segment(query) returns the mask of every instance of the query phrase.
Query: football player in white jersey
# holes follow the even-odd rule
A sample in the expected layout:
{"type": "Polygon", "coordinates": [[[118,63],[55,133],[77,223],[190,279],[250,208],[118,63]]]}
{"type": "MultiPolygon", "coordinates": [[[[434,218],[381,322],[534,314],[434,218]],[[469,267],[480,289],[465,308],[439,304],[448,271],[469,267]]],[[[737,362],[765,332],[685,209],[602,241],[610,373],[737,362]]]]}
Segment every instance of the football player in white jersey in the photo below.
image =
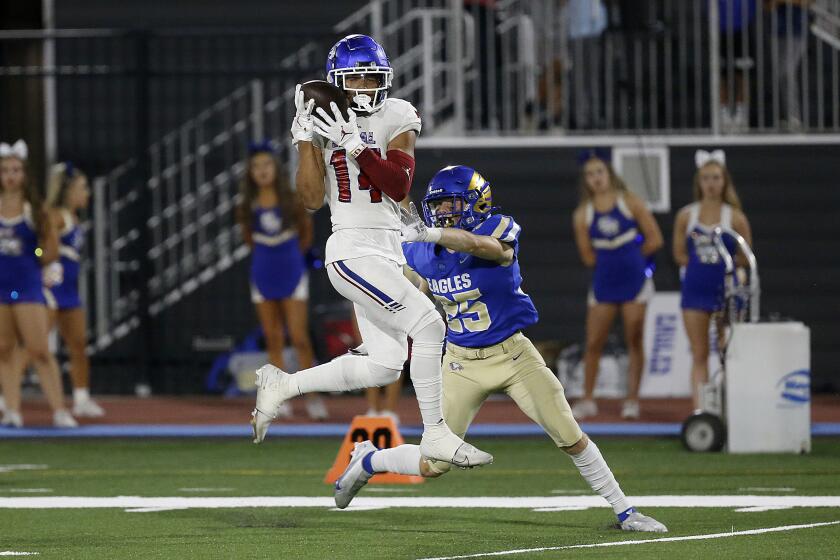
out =
{"type": "Polygon", "coordinates": [[[341,295],[353,302],[367,355],[349,354],[327,363],[290,375],[269,364],[259,368],[257,401],[252,417],[255,444],[263,440],[281,402],[308,392],[345,391],[390,384],[398,378],[407,355],[407,336],[413,340],[410,370],[424,426],[420,448],[423,455],[466,468],[492,463],[492,456],[461,440],[444,422],[441,411],[441,364],[445,325],[433,305],[401,272],[405,259],[401,247],[399,202],[407,196],[413,176],[415,140],[421,128],[420,116],[409,102],[388,97],[393,72],[382,47],[367,35],[348,35],[333,46],[327,59],[327,80],[345,92],[351,105],[346,118],[333,103],[331,113],[320,108],[312,115],[313,101],[305,102],[299,86],[295,98],[297,111],[292,126],[292,138],[300,154],[295,184],[306,208],[320,209],[326,196],[330,208],[333,232],[326,245],[326,264],[331,283],[341,295]]]}

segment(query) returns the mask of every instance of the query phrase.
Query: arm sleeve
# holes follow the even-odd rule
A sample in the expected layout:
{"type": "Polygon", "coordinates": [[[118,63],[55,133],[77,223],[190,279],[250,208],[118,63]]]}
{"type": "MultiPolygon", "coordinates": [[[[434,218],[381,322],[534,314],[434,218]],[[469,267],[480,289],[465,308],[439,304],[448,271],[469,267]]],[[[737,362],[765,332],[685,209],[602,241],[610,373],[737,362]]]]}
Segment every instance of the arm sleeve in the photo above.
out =
{"type": "Polygon", "coordinates": [[[402,201],[409,192],[413,177],[415,165],[415,159],[401,150],[388,150],[387,159],[383,159],[373,150],[366,148],[355,158],[361,170],[375,187],[386,194],[396,202],[402,201]]]}

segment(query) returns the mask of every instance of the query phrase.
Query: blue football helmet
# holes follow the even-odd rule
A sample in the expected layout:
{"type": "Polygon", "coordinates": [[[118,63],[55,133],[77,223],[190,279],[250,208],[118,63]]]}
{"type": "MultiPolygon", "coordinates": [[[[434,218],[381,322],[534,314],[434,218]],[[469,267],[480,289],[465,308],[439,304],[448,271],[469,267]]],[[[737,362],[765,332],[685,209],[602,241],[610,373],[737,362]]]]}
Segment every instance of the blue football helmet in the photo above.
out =
{"type": "Polygon", "coordinates": [[[493,209],[490,183],[471,167],[460,165],[444,167],[431,179],[422,202],[424,218],[429,227],[457,227],[467,230],[472,230],[491,215],[493,209]],[[448,208],[442,208],[447,201],[451,203],[448,208]]]}
{"type": "Polygon", "coordinates": [[[387,98],[392,83],[393,71],[383,48],[373,39],[367,35],[355,34],[345,37],[337,42],[330,50],[327,58],[326,67],[327,81],[345,92],[351,94],[350,108],[357,111],[366,112],[373,112],[380,108],[387,98]],[[370,89],[355,89],[346,87],[345,80],[348,75],[357,76],[374,77],[378,83],[377,87],[370,89]]]}

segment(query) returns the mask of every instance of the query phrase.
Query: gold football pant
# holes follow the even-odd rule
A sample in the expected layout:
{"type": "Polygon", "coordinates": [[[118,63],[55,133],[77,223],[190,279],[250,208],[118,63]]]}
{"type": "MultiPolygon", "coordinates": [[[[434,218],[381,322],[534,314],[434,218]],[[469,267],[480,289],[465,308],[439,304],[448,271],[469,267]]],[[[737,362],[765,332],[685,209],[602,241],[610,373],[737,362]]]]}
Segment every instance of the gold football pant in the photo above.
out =
{"type": "MultiPolygon", "coordinates": [[[[443,358],[443,417],[453,432],[463,437],[479,409],[491,393],[506,392],[528,417],[541,426],[558,447],[572,446],[581,439],[582,434],[565,397],[563,386],[547,366],[531,341],[521,333],[517,333],[498,344],[483,348],[467,348],[447,343],[447,351],[443,358]]],[[[428,461],[433,470],[440,473],[448,471],[450,464],[433,461],[428,461]]]]}

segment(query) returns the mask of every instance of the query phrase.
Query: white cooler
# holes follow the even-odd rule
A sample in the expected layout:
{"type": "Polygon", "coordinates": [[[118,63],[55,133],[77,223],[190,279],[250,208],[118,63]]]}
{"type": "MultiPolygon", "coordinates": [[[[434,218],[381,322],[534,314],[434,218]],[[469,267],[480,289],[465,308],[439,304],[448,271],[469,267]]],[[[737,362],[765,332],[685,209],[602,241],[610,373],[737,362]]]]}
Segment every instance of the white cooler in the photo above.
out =
{"type": "Polygon", "coordinates": [[[737,323],[733,327],[726,357],[725,408],[727,431],[727,450],[732,453],[803,453],[811,451],[810,382],[810,331],[804,324],[797,322],[779,323],[737,323]]]}

